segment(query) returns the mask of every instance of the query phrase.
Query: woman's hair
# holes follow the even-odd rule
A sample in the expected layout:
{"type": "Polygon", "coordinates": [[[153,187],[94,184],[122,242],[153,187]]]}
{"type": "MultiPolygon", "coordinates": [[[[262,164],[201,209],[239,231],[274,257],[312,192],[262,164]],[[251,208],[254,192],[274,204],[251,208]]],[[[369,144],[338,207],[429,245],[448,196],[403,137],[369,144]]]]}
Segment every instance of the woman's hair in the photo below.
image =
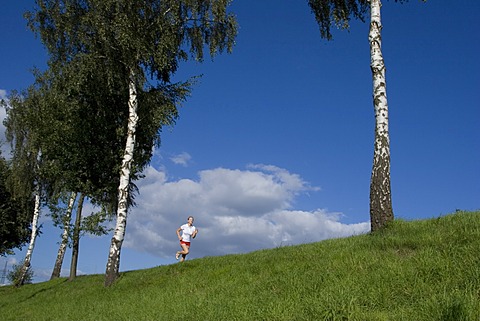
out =
{"type": "Polygon", "coordinates": [[[187,220],[191,219],[190,218],[194,219],[194,217],[192,216],[188,216],[187,220]]]}

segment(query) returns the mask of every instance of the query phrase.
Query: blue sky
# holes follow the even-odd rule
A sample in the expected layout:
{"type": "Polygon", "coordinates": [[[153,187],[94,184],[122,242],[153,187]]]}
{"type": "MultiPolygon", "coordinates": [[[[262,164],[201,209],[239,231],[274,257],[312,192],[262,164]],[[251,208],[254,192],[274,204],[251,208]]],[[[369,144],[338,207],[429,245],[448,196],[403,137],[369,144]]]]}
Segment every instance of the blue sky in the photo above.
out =
{"type": "MultiPolygon", "coordinates": [[[[306,1],[288,0],[237,1],[231,6],[240,26],[237,43],[232,54],[223,54],[201,64],[193,62],[184,63],[174,78],[180,80],[203,74],[190,97],[181,109],[177,125],[163,130],[161,147],[155,153],[145,179],[137,183],[140,189],[136,207],[129,214],[126,237],[122,252],[121,271],[175,263],[174,254],[178,248],[175,229],[186,221],[187,215],[194,215],[200,232],[192,247],[191,258],[247,252],[259,249],[316,241],[366,232],[369,227],[369,186],[373,152],[374,121],[367,23],[353,22],[350,31],[334,31],[334,41],[328,42],[320,38],[318,27],[306,1]]],[[[447,0],[423,2],[412,0],[404,5],[385,0],[382,9],[382,47],[387,70],[387,92],[390,116],[392,198],[395,216],[407,220],[431,218],[461,209],[475,210],[480,208],[480,143],[478,130],[480,121],[480,39],[477,20],[480,15],[480,2],[467,0],[457,0],[454,6],[447,0]]],[[[0,15],[0,95],[27,87],[34,80],[29,71],[33,66],[44,68],[47,57],[40,42],[27,28],[21,13],[33,6],[33,0],[3,3],[0,15]]],[[[43,233],[37,240],[32,262],[37,281],[48,280],[56,256],[60,231],[51,226],[47,211],[42,211],[43,233]]],[[[104,273],[111,235],[104,237],[84,237],[80,244],[79,273],[104,273]]],[[[21,260],[25,253],[19,252],[14,256],[0,259],[0,266],[21,260]]],[[[71,257],[68,250],[63,267],[68,272],[71,257]]]]}

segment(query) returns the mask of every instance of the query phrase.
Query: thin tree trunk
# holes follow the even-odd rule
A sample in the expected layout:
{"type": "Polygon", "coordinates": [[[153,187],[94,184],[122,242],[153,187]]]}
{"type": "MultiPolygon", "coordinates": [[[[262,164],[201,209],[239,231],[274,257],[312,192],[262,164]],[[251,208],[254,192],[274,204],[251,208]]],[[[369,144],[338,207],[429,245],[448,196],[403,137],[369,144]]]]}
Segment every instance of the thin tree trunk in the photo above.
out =
{"type": "Polygon", "coordinates": [[[78,259],[79,248],[80,234],[80,227],[82,215],[84,196],[83,192],[80,196],[78,203],[75,222],[73,234],[72,256],[71,261],[70,270],[70,274],[69,279],[70,281],[76,278],[77,267],[78,259]]]}
{"type": "Polygon", "coordinates": [[[390,170],[390,156],[388,116],[388,108],[386,91],[385,68],[384,61],[381,49],[381,31],[382,27],[380,14],[381,8],[381,0],[370,0],[371,18],[369,37],[371,56],[371,66],[373,81],[373,98],[376,124],[375,125],[375,134],[374,155],[370,189],[370,210],[371,228],[372,232],[382,228],[390,221],[394,220],[391,197],[390,170]]]}
{"type": "Polygon", "coordinates": [[[57,256],[50,280],[60,277],[62,267],[65,253],[67,248],[70,229],[70,224],[73,208],[77,194],[76,192],[72,192],[70,198],[68,206],[67,211],[63,219],[64,225],[63,233],[62,234],[62,238],[57,255],[57,256]]]}
{"type": "Polygon", "coordinates": [[[36,238],[38,234],[38,221],[40,214],[40,187],[37,185],[35,189],[35,202],[34,213],[32,221],[32,229],[30,241],[26,254],[24,261],[22,266],[21,273],[19,280],[17,280],[16,285],[18,287],[23,285],[25,281],[27,273],[30,267],[31,259],[33,252],[36,238]]]}
{"type": "Polygon", "coordinates": [[[120,256],[121,248],[124,238],[127,220],[128,207],[127,203],[128,197],[128,192],[130,177],[131,164],[133,160],[133,155],[135,144],[135,133],[138,120],[137,109],[138,106],[137,93],[135,82],[135,74],[132,70],[130,73],[129,86],[129,100],[128,104],[129,110],[128,129],[127,138],[120,176],[120,182],[118,190],[118,202],[116,227],[111,242],[106,269],[105,282],[105,286],[109,286],[117,279],[119,274],[120,256]]]}

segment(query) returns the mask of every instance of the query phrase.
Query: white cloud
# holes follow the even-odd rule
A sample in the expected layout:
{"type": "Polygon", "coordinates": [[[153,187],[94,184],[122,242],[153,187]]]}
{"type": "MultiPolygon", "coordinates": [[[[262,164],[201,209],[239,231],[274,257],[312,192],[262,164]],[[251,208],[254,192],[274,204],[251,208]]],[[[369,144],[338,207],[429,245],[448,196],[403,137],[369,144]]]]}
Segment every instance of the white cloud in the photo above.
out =
{"type": "Polygon", "coordinates": [[[178,165],[181,165],[185,167],[188,165],[191,159],[191,155],[185,152],[183,152],[170,158],[170,160],[174,163],[178,165]]]}
{"type": "Polygon", "coordinates": [[[288,171],[271,165],[249,165],[246,170],[218,168],[200,171],[198,180],[186,179],[169,182],[164,172],[148,167],[146,174],[146,179],[138,183],[140,194],[136,199],[138,205],[129,214],[127,231],[124,246],[165,258],[172,257],[178,249],[178,241],[174,232],[191,215],[195,216],[195,224],[199,230],[198,236],[192,243],[192,257],[198,257],[236,253],[242,253],[265,248],[319,241],[324,239],[354,235],[368,232],[370,227],[368,222],[353,224],[344,224],[340,222],[341,213],[331,213],[326,210],[305,211],[292,209],[296,195],[312,191],[319,191],[318,187],[312,187],[299,176],[288,171]]]}

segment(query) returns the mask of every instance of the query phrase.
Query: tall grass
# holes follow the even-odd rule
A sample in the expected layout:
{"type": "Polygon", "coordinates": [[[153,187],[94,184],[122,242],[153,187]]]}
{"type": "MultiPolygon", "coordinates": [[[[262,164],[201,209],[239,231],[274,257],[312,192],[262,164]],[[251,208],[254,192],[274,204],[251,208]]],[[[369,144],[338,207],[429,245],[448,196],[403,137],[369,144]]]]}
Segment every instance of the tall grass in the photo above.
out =
{"type": "Polygon", "coordinates": [[[397,220],[386,229],[379,233],[253,252],[249,254],[202,258],[171,265],[123,273],[118,281],[110,288],[103,288],[103,275],[80,276],[73,282],[62,279],[17,288],[11,287],[0,288],[0,320],[420,320],[480,320],[480,212],[458,212],[438,218],[409,222],[397,220]]]}

